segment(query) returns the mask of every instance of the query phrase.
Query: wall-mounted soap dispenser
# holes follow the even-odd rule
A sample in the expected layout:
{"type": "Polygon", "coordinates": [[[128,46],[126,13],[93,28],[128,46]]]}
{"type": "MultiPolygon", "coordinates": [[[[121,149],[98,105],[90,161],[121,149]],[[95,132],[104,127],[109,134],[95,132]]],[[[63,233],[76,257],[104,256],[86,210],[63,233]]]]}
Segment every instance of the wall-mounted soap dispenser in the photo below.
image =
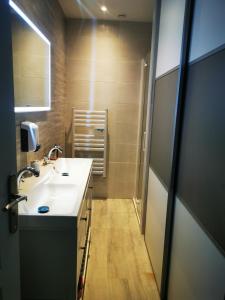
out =
{"type": "Polygon", "coordinates": [[[35,152],[39,150],[41,146],[40,147],[39,140],[39,134],[38,127],[37,125],[33,123],[28,121],[25,121],[21,123],[21,151],[24,152],[35,152]]]}

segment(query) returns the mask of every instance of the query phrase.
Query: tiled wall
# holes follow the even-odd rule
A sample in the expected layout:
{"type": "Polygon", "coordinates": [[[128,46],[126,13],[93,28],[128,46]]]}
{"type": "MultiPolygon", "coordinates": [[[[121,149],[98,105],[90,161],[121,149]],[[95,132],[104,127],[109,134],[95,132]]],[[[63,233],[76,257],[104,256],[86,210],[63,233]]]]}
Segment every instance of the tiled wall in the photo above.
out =
{"type": "Polygon", "coordinates": [[[67,48],[66,57],[66,97],[67,101],[66,118],[66,143],[67,155],[71,157],[71,123],[72,107],[79,109],[94,109],[98,110],[109,109],[109,142],[108,165],[108,173],[106,179],[95,177],[95,197],[123,198],[129,198],[133,197],[135,190],[137,150],[138,148],[138,129],[140,125],[140,120],[138,119],[141,101],[141,65],[142,61],[150,50],[151,38],[151,23],[116,22],[102,21],[96,23],[92,21],[68,20],[66,27],[66,44],[67,48]]]}
{"type": "Polygon", "coordinates": [[[53,46],[51,51],[52,59],[52,110],[49,112],[29,113],[23,114],[16,114],[17,132],[17,168],[19,169],[34,159],[41,159],[45,153],[46,154],[51,146],[56,143],[62,145],[64,148],[65,140],[64,109],[65,103],[65,54],[64,31],[64,18],[63,13],[57,1],[47,0],[43,1],[25,0],[15,0],[17,4],[48,38],[53,46]],[[42,144],[42,148],[36,153],[31,153],[27,154],[20,151],[20,136],[19,123],[24,120],[33,121],[39,125],[40,143],[42,144]]]}

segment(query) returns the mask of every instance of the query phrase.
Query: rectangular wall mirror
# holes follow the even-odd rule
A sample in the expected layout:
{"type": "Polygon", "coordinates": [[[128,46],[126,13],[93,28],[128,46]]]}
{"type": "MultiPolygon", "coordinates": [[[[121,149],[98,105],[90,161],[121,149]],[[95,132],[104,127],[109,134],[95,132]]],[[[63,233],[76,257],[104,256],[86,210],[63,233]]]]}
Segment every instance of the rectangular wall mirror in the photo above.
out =
{"type": "Polygon", "coordinates": [[[14,2],[10,0],[9,2],[11,9],[12,46],[13,54],[13,66],[14,88],[15,108],[15,112],[47,111],[51,109],[51,43],[37,27],[14,2]]]}

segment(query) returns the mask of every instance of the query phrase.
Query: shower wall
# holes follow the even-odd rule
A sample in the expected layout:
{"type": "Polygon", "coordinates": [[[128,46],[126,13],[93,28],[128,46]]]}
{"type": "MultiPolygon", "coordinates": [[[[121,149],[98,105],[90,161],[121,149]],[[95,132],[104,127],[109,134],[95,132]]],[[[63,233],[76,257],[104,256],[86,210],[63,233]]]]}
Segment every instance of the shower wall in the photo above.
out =
{"type": "Polygon", "coordinates": [[[106,198],[133,198],[135,191],[135,185],[137,166],[138,134],[140,125],[139,114],[141,102],[141,62],[146,56],[150,49],[151,41],[151,23],[118,22],[82,20],[72,20],[67,20],[66,29],[66,101],[67,105],[66,112],[66,144],[67,156],[71,156],[71,127],[72,107],[79,109],[92,109],[99,110],[108,109],[109,115],[109,123],[108,168],[107,179],[95,176],[95,197],[106,198]]]}

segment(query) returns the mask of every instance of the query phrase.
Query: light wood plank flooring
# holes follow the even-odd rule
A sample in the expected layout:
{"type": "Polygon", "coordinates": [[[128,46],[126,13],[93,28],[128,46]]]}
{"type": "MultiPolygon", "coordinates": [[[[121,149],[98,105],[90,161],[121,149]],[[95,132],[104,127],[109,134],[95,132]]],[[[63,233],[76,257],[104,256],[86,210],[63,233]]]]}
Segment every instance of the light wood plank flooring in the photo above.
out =
{"type": "Polygon", "coordinates": [[[120,199],[115,199],[111,200],[93,200],[92,238],[88,268],[86,285],[84,298],[86,300],[159,300],[156,284],[150,264],[143,238],[140,232],[132,200],[120,199]]]}

